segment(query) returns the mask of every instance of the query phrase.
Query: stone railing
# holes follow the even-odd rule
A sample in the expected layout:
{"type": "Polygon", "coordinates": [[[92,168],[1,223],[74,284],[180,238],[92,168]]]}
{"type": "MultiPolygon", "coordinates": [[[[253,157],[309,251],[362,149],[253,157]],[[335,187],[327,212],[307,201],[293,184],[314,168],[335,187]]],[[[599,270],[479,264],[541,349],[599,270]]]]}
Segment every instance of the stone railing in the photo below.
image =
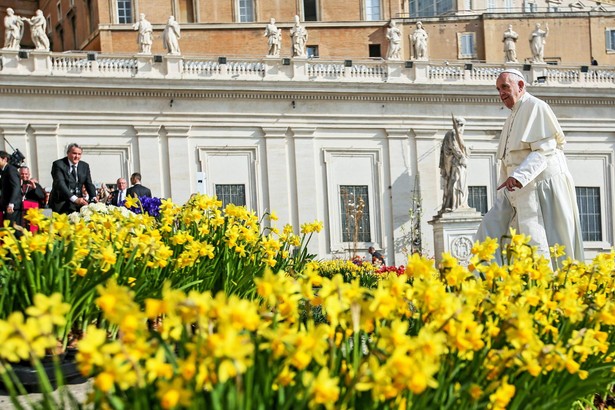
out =
{"type": "Polygon", "coordinates": [[[361,60],[335,60],[286,58],[241,59],[220,57],[215,59],[164,55],[140,55],[132,56],[110,55],[91,52],[75,53],[59,53],[0,50],[1,60],[0,75],[67,76],[114,78],[137,78],[269,81],[290,81],[391,83],[492,85],[501,71],[507,68],[514,68],[523,71],[529,83],[536,86],[546,85],[570,87],[615,87],[615,67],[581,66],[556,66],[541,64],[496,64],[453,62],[361,60]]]}

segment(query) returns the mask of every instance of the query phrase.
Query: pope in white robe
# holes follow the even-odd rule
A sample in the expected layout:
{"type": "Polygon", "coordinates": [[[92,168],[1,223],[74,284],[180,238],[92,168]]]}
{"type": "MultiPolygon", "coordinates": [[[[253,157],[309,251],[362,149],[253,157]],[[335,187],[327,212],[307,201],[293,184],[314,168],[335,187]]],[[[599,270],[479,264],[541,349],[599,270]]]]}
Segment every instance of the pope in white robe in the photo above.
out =
{"type": "MultiPolygon", "coordinates": [[[[558,244],[565,247],[566,256],[584,261],[582,236],[576,198],[575,187],[562,150],[565,140],[563,132],[553,112],[548,104],[526,92],[524,77],[518,70],[510,69],[502,72],[495,83],[501,99],[511,112],[504,124],[496,157],[501,161],[499,183],[495,203],[484,217],[475,238],[482,243],[487,237],[500,239],[508,235],[511,227],[519,233],[531,236],[531,244],[537,247],[538,253],[549,259],[549,247],[558,244]]],[[[502,262],[498,251],[497,262],[502,262]]]]}

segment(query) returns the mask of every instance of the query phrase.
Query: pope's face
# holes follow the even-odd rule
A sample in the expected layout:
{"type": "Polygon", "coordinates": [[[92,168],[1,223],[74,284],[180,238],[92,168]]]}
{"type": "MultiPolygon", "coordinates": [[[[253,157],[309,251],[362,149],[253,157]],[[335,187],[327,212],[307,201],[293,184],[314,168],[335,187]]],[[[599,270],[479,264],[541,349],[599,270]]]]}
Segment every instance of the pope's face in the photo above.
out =
{"type": "Polygon", "coordinates": [[[521,98],[525,91],[525,85],[523,80],[519,79],[516,75],[509,73],[502,73],[498,78],[496,82],[496,87],[499,93],[500,98],[507,108],[512,109],[516,102],[521,98]]]}

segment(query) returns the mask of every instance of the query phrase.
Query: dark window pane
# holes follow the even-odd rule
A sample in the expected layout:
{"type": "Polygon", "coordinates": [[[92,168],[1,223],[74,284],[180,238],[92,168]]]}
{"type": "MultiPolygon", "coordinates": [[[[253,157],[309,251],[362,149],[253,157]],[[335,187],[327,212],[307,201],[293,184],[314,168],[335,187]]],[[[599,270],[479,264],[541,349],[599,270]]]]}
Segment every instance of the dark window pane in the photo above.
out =
{"type": "Polygon", "coordinates": [[[602,241],[601,217],[600,196],[600,187],[576,187],[577,202],[578,206],[581,225],[582,235],[584,241],[602,241]]]}
{"type": "Polygon", "coordinates": [[[478,211],[483,215],[488,211],[487,194],[487,186],[468,186],[468,205],[478,211]]]}
{"type": "Polygon", "coordinates": [[[215,184],[216,197],[222,202],[222,208],[226,207],[230,203],[239,206],[246,206],[245,191],[245,185],[241,184],[215,184]]]}
{"type": "Polygon", "coordinates": [[[304,9],[304,21],[317,21],[317,0],[305,0],[303,1],[304,9]]]}
{"type": "Polygon", "coordinates": [[[371,242],[369,206],[368,193],[368,186],[360,185],[342,185],[340,188],[340,197],[342,228],[342,242],[371,242]]]}

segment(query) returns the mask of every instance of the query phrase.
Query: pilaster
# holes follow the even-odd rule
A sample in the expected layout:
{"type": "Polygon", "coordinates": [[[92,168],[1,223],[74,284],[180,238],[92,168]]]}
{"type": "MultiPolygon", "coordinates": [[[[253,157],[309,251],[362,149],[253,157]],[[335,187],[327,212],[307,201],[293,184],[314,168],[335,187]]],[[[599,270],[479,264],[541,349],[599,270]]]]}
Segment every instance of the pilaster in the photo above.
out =
{"type": "Polygon", "coordinates": [[[275,211],[279,218],[279,225],[283,225],[287,223],[292,223],[291,202],[291,193],[289,157],[289,143],[286,135],[288,127],[264,127],[262,129],[265,141],[267,164],[267,174],[266,179],[268,187],[269,196],[268,200],[270,211],[275,211]]]}
{"type": "Polygon", "coordinates": [[[189,198],[191,193],[196,191],[196,184],[195,171],[190,168],[195,166],[194,161],[189,150],[189,144],[188,137],[191,126],[164,126],[167,133],[168,157],[168,165],[169,173],[168,177],[169,185],[163,194],[165,196],[169,196],[177,203],[185,203],[189,198]]]}
{"type": "Polygon", "coordinates": [[[143,185],[151,189],[153,196],[158,196],[163,192],[164,168],[162,161],[162,157],[160,135],[160,126],[149,126],[133,126],[136,135],[137,145],[137,161],[133,164],[134,168],[131,172],[139,172],[142,176],[142,181],[143,185]]]}

